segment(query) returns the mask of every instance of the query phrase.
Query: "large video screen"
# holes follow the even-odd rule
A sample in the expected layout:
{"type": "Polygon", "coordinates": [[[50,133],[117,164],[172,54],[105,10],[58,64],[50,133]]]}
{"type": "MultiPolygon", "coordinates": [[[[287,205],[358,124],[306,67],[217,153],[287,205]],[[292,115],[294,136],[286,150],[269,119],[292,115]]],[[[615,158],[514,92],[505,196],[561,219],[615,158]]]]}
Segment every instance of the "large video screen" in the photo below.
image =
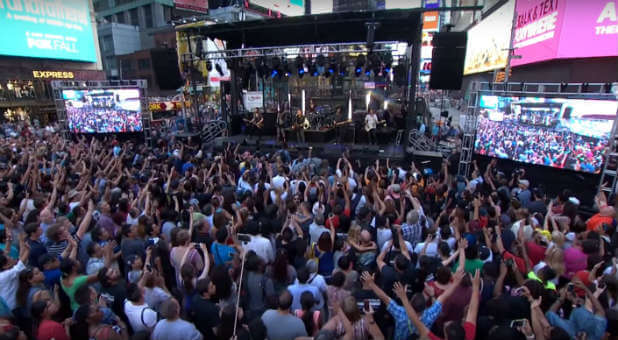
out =
{"type": "Polygon", "coordinates": [[[90,90],[63,90],[63,99],[64,99],[69,130],[74,133],[114,133],[137,132],[142,131],[142,115],[139,89],[92,89],[90,90]]]}
{"type": "Polygon", "coordinates": [[[482,95],[480,99],[478,124],[475,145],[475,152],[482,155],[508,159],[520,162],[598,174],[602,168],[604,155],[611,133],[618,108],[618,101],[527,97],[508,97],[488,95],[482,95]]]}
{"type": "Polygon", "coordinates": [[[0,26],[3,38],[0,47],[0,55],[69,60],[91,62],[97,62],[93,28],[88,0],[63,0],[61,1],[0,1],[0,26]]]}

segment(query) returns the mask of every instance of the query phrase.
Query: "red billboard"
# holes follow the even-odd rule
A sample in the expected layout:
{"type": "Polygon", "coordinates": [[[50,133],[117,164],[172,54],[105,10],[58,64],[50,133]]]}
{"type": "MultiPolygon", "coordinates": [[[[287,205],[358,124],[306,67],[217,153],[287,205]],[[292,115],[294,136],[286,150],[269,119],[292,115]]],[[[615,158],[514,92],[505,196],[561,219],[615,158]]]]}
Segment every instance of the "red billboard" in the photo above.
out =
{"type": "Polygon", "coordinates": [[[185,10],[189,10],[203,13],[207,13],[208,11],[208,0],[174,0],[175,7],[181,9],[185,10]]]}

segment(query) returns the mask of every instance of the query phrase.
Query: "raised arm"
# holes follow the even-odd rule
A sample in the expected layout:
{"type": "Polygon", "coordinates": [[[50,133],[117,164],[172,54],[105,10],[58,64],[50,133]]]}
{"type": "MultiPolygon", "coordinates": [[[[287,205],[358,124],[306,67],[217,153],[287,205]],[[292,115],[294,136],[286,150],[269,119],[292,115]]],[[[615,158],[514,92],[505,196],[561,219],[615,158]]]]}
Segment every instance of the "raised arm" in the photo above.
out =
{"type": "Polygon", "coordinates": [[[374,274],[368,274],[370,273],[366,271],[362,273],[361,278],[370,288],[383,303],[384,305],[388,306],[390,303],[391,299],[381,288],[376,285],[374,278],[374,274]]]}
{"type": "Polygon", "coordinates": [[[418,331],[421,339],[427,338],[430,331],[420,319],[420,318],[414,309],[411,305],[406,295],[407,285],[403,286],[398,282],[396,282],[393,289],[396,295],[402,302],[404,308],[408,317],[412,322],[418,331]]]}
{"type": "Polygon", "coordinates": [[[473,278],[472,283],[472,294],[465,321],[471,323],[476,324],[478,312],[480,293],[480,271],[477,269],[473,278]]]}

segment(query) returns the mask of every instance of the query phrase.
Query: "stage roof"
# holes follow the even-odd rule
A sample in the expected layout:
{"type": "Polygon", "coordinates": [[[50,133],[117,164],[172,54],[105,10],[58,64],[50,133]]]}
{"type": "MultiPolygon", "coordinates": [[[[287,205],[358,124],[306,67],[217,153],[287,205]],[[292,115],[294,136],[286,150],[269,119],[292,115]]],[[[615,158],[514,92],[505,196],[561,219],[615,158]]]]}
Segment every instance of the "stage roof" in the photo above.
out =
{"type": "Polygon", "coordinates": [[[198,33],[211,38],[216,38],[226,41],[228,49],[234,49],[241,48],[243,43],[247,47],[257,47],[282,46],[327,43],[361,42],[367,40],[367,31],[366,22],[378,22],[379,24],[375,31],[374,41],[397,41],[411,43],[414,39],[414,33],[420,22],[422,15],[422,10],[413,9],[411,10],[386,10],[371,12],[334,13],[304,16],[286,17],[277,19],[257,20],[201,26],[195,25],[178,26],[177,30],[183,32],[198,33]]]}

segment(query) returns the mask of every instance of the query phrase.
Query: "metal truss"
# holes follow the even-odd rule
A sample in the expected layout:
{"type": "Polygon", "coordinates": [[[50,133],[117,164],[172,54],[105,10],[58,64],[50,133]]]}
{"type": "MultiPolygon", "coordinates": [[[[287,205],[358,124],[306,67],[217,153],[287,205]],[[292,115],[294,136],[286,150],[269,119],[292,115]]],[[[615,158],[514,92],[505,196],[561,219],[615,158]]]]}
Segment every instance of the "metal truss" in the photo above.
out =
{"type": "MultiPolygon", "coordinates": [[[[521,96],[532,95],[552,97],[567,97],[571,99],[606,100],[618,101],[618,82],[612,83],[516,83],[495,83],[481,82],[478,91],[474,93],[474,106],[470,106],[471,96],[468,106],[464,131],[473,131],[469,133],[464,132],[464,140],[460,159],[459,174],[468,174],[474,145],[474,136],[476,129],[476,123],[478,99],[478,94],[487,94],[521,96]],[[463,148],[469,148],[470,154],[464,153],[463,148]],[[466,130],[474,125],[474,131],[466,130]],[[466,145],[466,136],[471,139],[466,145]],[[468,117],[473,112],[473,119],[468,117]]],[[[606,152],[604,165],[600,175],[600,180],[597,192],[602,191],[608,194],[613,194],[617,193],[618,175],[618,112],[617,112],[606,152]]]]}
{"type": "Polygon", "coordinates": [[[436,145],[432,140],[416,129],[411,129],[408,135],[408,143],[410,151],[436,151],[436,145]]]}
{"type": "Polygon", "coordinates": [[[147,91],[148,85],[146,80],[95,80],[87,81],[65,80],[57,80],[51,82],[53,91],[58,121],[62,129],[62,133],[65,139],[70,138],[70,132],[68,128],[68,122],[66,118],[66,111],[65,102],[62,93],[63,90],[83,90],[94,89],[113,88],[117,89],[126,88],[138,88],[140,92],[140,103],[142,111],[142,124],[145,143],[151,147],[153,146],[152,141],[152,132],[151,128],[152,114],[149,108],[149,101],[147,95],[147,91]]]}
{"type": "Polygon", "coordinates": [[[389,45],[393,45],[399,43],[396,41],[382,41],[374,43],[374,48],[370,50],[366,46],[366,42],[318,44],[279,46],[253,48],[249,47],[240,49],[231,49],[215,51],[205,51],[198,55],[190,53],[184,53],[180,59],[184,62],[227,58],[231,59],[242,58],[271,57],[278,57],[315,56],[322,54],[366,54],[370,52],[392,52],[394,60],[396,56],[401,57],[405,55],[398,55],[396,50],[392,49],[389,45]]]}
{"type": "Polygon", "coordinates": [[[470,94],[466,107],[465,115],[460,116],[460,120],[463,133],[458,170],[458,175],[464,176],[468,177],[474,151],[474,144],[476,131],[478,98],[478,92],[474,92],[470,94]]]}

